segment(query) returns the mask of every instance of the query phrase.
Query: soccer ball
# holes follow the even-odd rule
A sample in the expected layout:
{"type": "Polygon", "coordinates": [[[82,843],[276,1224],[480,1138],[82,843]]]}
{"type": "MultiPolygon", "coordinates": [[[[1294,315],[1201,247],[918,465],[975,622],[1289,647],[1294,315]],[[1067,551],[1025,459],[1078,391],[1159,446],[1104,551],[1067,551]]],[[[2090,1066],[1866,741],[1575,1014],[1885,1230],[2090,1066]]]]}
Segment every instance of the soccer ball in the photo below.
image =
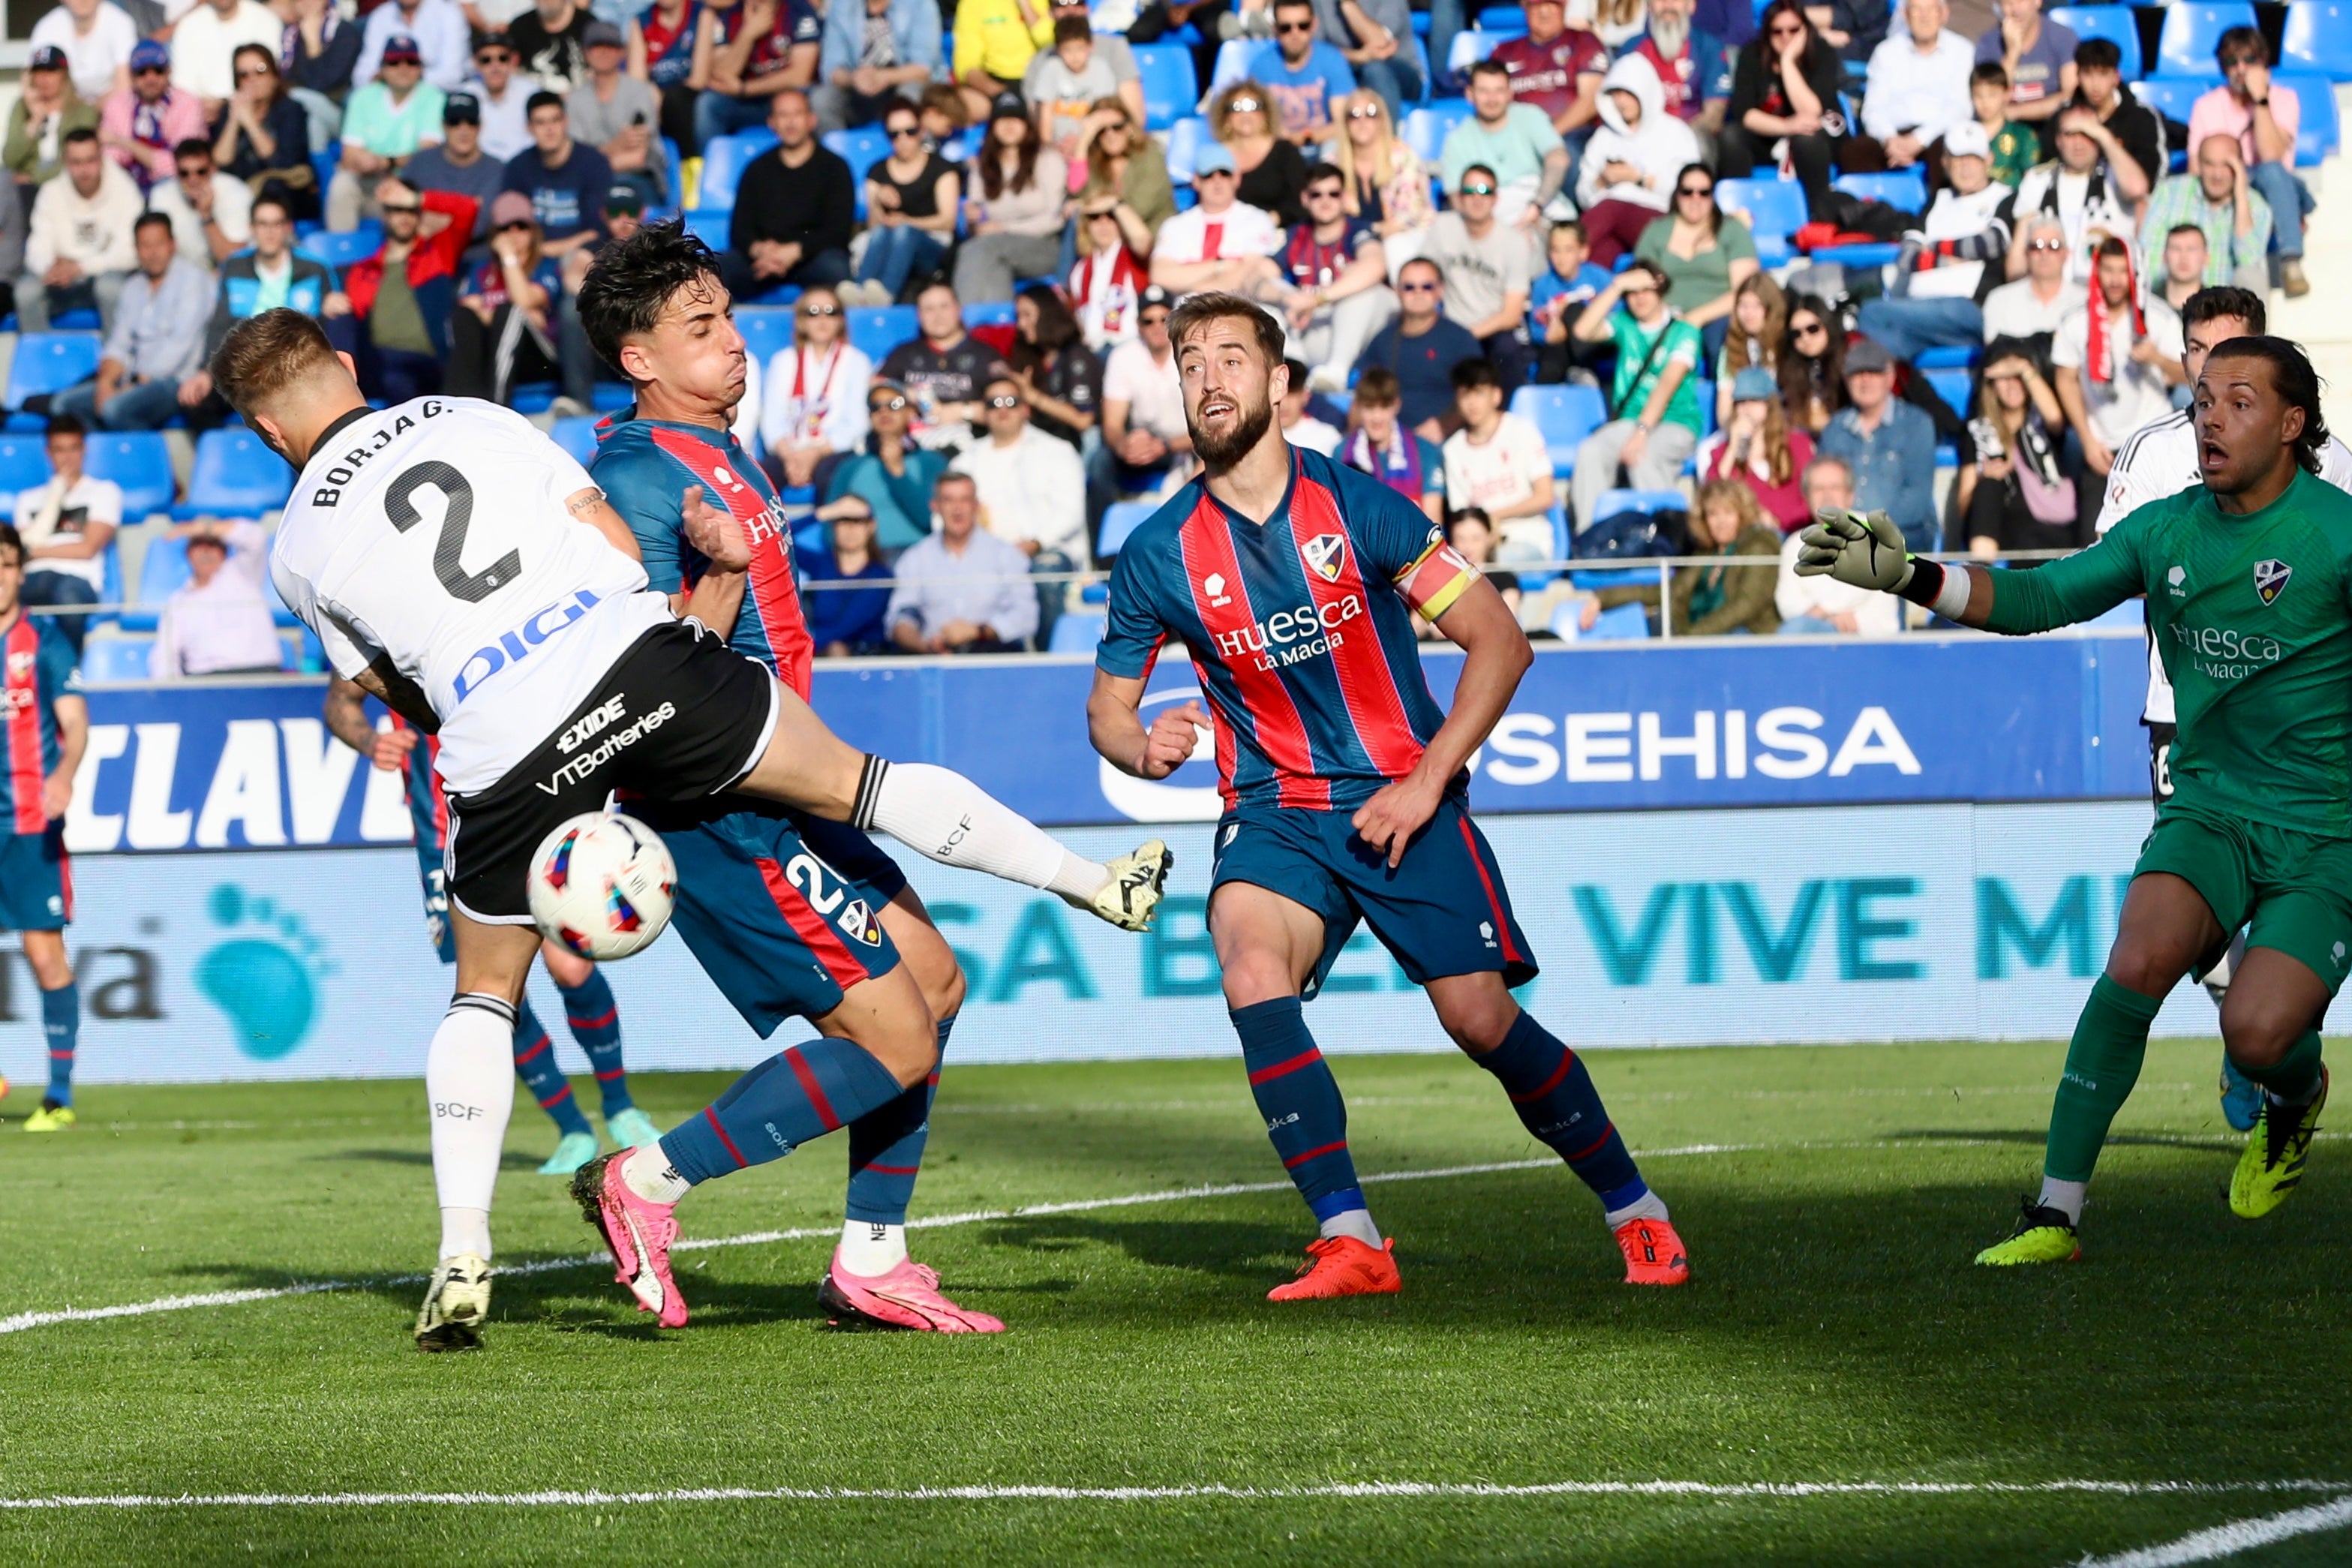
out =
{"type": "Polygon", "coordinates": [[[593,813],[574,817],[551,832],[536,849],[529,874],[528,897],[531,915],[544,934],[580,956],[604,962],[625,957],[654,942],[670,921],[677,874],[673,858],[659,837],[644,824],[623,815],[593,813]]]}

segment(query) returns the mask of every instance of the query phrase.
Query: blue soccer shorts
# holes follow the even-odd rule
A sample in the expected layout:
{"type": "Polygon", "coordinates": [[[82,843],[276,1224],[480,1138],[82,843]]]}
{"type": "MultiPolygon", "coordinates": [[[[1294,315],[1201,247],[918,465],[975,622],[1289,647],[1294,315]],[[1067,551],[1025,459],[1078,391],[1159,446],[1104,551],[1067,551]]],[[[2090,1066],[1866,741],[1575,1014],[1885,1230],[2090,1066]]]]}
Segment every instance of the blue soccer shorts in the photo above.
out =
{"type": "Polygon", "coordinates": [[[63,820],[49,824],[45,832],[0,836],[0,931],[60,931],[69,923],[74,910],[69,858],[63,843],[63,820]]]}
{"type": "Polygon", "coordinates": [[[678,868],[673,923],[706,973],[756,1032],[765,1038],[789,1017],[820,1017],[837,1007],[851,986],[896,968],[899,955],[879,920],[882,909],[906,883],[895,862],[856,829],[735,795],[651,808],[646,818],[662,836],[678,868]]]}
{"type": "Polygon", "coordinates": [[[1538,973],[1528,942],[1512,913],[1507,889],[1491,847],[1461,804],[1449,795],[1411,843],[1397,868],[1354,832],[1349,809],[1328,810],[1242,805],[1221,820],[1216,832],[1212,891],[1232,881],[1264,887],[1315,910],[1325,921],[1324,948],[1302,995],[1316,995],[1360,919],[1417,985],[1447,975],[1498,971],[1512,988],[1524,984],[1538,973]]]}

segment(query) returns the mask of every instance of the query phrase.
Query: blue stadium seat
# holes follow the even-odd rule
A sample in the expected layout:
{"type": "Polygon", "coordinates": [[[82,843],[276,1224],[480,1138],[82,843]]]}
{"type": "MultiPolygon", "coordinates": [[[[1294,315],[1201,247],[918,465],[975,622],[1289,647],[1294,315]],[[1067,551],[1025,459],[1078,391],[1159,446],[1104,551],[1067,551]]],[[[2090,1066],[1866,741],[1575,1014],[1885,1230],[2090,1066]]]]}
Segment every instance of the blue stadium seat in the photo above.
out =
{"type": "Polygon", "coordinates": [[[2136,80],[2142,75],[2143,60],[2134,8],[2125,5],[2061,5],[2048,11],[2049,19],[2072,30],[2079,39],[2105,38],[2116,44],[2120,54],[2120,75],[2125,81],[2136,80]]]}
{"type": "Polygon", "coordinates": [[[1079,653],[1092,655],[1101,642],[1107,624],[1107,614],[1068,610],[1055,620],[1046,650],[1053,653],[1079,653]]]}
{"type": "Polygon", "coordinates": [[[866,180],[868,170],[888,155],[888,138],[879,124],[855,129],[827,132],[823,139],[824,144],[848,163],[852,177],[855,206],[857,216],[862,222],[866,215],[866,180]]]}
{"type": "Polygon", "coordinates": [[[1969,345],[1934,347],[1921,351],[1913,362],[1916,368],[1922,370],[1959,368],[1969,369],[1979,363],[1983,355],[1981,346],[1969,345]]]}
{"type": "Polygon", "coordinates": [[[1457,74],[1465,72],[1471,65],[1490,56],[1496,47],[1507,39],[1525,36],[1524,29],[1495,29],[1490,23],[1482,21],[1478,27],[1456,33],[1449,52],[1448,68],[1457,74]]]}
{"type": "Polygon", "coordinates": [[[1962,369],[1927,369],[1920,372],[1927,383],[1953,413],[1964,420],[1972,416],[1972,376],[1969,371],[1962,369]]]}
{"type": "Polygon", "coordinates": [[[1513,392],[1510,411],[1531,421],[1545,437],[1556,474],[1571,473],[1579,444],[1606,419],[1606,407],[1601,392],[1592,386],[1567,384],[1524,385],[1513,392]]]}
{"type": "Polygon", "coordinates": [[[877,365],[892,348],[917,336],[919,329],[917,312],[914,306],[895,305],[887,307],[854,307],[846,310],[848,341],[865,352],[877,365]]]}
{"type": "MultiPolygon", "coordinates": [[[[967,303],[962,308],[962,321],[967,329],[992,326],[1012,326],[1016,324],[1016,311],[1013,300],[967,303]]],[[[1016,280],[1016,290],[1026,288],[1033,280],[1016,280]]]]}
{"type": "Polygon", "coordinates": [[[159,534],[149,540],[143,557],[138,594],[132,603],[138,607],[121,612],[118,623],[127,631],[152,632],[157,626],[161,612],[173,593],[189,581],[191,575],[187,561],[185,541],[159,534]]]}
{"type": "Polygon", "coordinates": [[[1785,239],[1809,221],[1803,193],[1799,183],[1773,178],[1733,178],[1717,181],[1716,190],[1717,202],[1726,211],[1736,212],[1744,218],[1759,244],[1768,237],[1785,239]]]}
{"type": "Polygon", "coordinates": [[[1595,503],[1593,516],[1596,521],[1630,510],[1652,516],[1664,510],[1686,510],[1690,502],[1678,490],[1644,490],[1619,488],[1604,490],[1595,503]]]}
{"type": "Polygon", "coordinates": [[[1601,611],[1591,630],[1579,630],[1582,603],[1567,599],[1556,605],[1550,624],[1554,636],[1564,641],[1646,639],[1650,635],[1647,612],[1641,604],[1624,604],[1601,611]]]}
{"type": "Polygon", "coordinates": [[[115,482],[122,490],[122,513],[125,523],[134,523],[153,513],[169,511],[176,490],[168,449],[161,432],[114,433],[91,431],[87,437],[86,468],[92,477],[115,482]]]}
{"type": "Polygon", "coordinates": [[[1131,48],[1141,80],[1149,131],[1171,129],[1178,121],[1192,114],[1201,95],[1191,49],[1180,45],[1137,45],[1131,48]]]}
{"type": "Polygon", "coordinates": [[[376,254],[383,243],[382,225],[375,220],[362,220],[357,228],[348,233],[338,233],[322,230],[300,242],[298,249],[331,268],[339,277],[348,268],[376,254]]]}
{"type": "Polygon", "coordinates": [[[2279,67],[2284,70],[2319,72],[2336,81],[2352,81],[2352,4],[2345,0],[2288,0],[2279,67]]]}
{"type": "Polygon", "coordinates": [[[1433,174],[1441,157],[1444,142],[1454,124],[1472,116],[1474,111],[1466,100],[1440,100],[1407,112],[1400,130],[1402,139],[1427,163],[1433,165],[1433,174]]]}
{"type": "Polygon", "coordinates": [[[2299,117],[2295,165],[2299,167],[2316,167],[2341,147],[2340,120],[2333,85],[2326,77],[2297,73],[2278,73],[2273,82],[2291,88],[2298,98],[2299,117]]]}
{"type": "Polygon", "coordinates": [[[0,435],[0,521],[13,521],[16,498],[20,491],[47,483],[52,475],[42,435],[0,435]]]}
{"type": "Polygon", "coordinates": [[[2252,5],[2244,0],[2180,0],[2166,8],[2157,51],[2156,73],[2162,76],[2198,78],[2210,81],[2218,79],[2221,74],[2214,52],[2222,32],[2233,27],[2257,26],[2252,5]]]}
{"type": "Polygon", "coordinates": [[[1271,40],[1245,38],[1226,39],[1221,46],[1213,65],[1209,91],[1212,95],[1234,82],[1248,78],[1251,63],[1259,50],[1271,47],[1271,40]]]}
{"type": "Polygon", "coordinates": [[[1822,247],[1811,253],[1811,259],[1816,263],[1835,263],[1848,268],[1875,268],[1896,262],[1900,254],[1900,247],[1893,243],[1871,242],[1822,247]]]}
{"type": "Polygon", "coordinates": [[[1117,502],[1107,508],[1101,523],[1097,550],[1097,558],[1108,559],[1117,554],[1129,535],[1157,510],[1158,503],[1150,501],[1117,502]]]}
{"type": "Polygon", "coordinates": [[[731,208],[697,208],[687,211],[682,215],[687,230],[701,240],[714,251],[724,252],[729,247],[731,224],[731,208]]]}
{"type": "MultiPolygon", "coordinates": [[[[64,391],[96,374],[102,342],[98,331],[53,331],[19,335],[3,401],[9,411],[20,410],[30,396],[64,391]]],[[[43,429],[44,421],[29,416],[12,414],[10,429],[43,429]]]]}
{"type": "Polygon", "coordinates": [[[257,517],[282,507],[292,489],[293,471],[248,428],[222,428],[205,433],[197,441],[186,502],[172,510],[174,518],[190,519],[200,516],[257,517]]]}
{"type": "Polygon", "coordinates": [[[2162,117],[2187,124],[2196,99],[2214,86],[2213,79],[2208,78],[2151,77],[2133,84],[2133,89],[2143,105],[2156,111],[2162,117]]]}
{"type": "Polygon", "coordinates": [[[705,209],[731,209],[735,201],[735,193],[746,166],[776,143],[776,135],[763,127],[713,139],[704,149],[701,184],[696,205],[705,209]]]}
{"type": "Polygon", "coordinates": [[[1840,175],[1834,183],[1836,188],[1858,198],[1878,200],[1906,213],[1916,215],[1924,211],[1927,204],[1926,182],[1921,171],[1915,169],[1878,174],[1861,174],[1840,175]]]}
{"type": "MultiPolygon", "coordinates": [[[[1424,37],[1416,31],[1410,39],[1422,85],[1417,103],[1425,105],[1433,101],[1434,94],[1434,77],[1424,37]]],[[[1419,19],[1423,14],[1415,12],[1414,16],[1419,19]]]]}
{"type": "Polygon", "coordinates": [[[1197,150],[1213,140],[1207,120],[1197,115],[1176,120],[1169,128],[1165,159],[1172,184],[1181,189],[1188,185],[1192,174],[1197,150]]]}
{"type": "Polygon", "coordinates": [[[1525,33],[1528,29],[1525,9],[1520,5],[1486,6],[1478,12],[1475,24],[1481,30],[1525,33]]]}
{"type": "Polygon", "coordinates": [[[793,342],[794,314],[791,307],[757,306],[739,308],[735,314],[736,326],[745,340],[747,354],[764,368],[775,355],[793,342]]]}
{"type": "Polygon", "coordinates": [[[566,452],[584,466],[593,459],[596,446],[595,432],[596,419],[585,416],[576,416],[556,420],[550,431],[551,438],[566,452]]]}
{"type": "Polygon", "coordinates": [[[153,637],[142,635],[127,637],[91,637],[84,647],[81,663],[82,679],[93,683],[138,683],[149,680],[153,637]]]}

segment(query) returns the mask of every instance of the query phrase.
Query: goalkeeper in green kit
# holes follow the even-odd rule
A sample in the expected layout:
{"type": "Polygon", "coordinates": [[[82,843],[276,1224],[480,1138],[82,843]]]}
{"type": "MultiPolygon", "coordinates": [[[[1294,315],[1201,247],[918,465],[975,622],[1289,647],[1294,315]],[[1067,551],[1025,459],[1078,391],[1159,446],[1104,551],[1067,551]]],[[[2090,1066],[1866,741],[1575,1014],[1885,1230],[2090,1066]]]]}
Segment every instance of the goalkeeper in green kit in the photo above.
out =
{"type": "Polygon", "coordinates": [[[2110,1125],[2139,1075],[2150,1025],[2165,996],[2251,920],[2245,960],[2221,1009],[2224,1046],[2233,1064],[2265,1090],[2264,1107],[2230,1183],[2231,1209],[2251,1220],[2278,1208],[2299,1183],[2328,1090],[2318,1026],[2352,962],[2352,497],[2315,478],[2326,440],[2315,374],[2300,347],[2279,338],[2254,335],[2215,346],[2196,384],[2192,416],[2202,484],[2138,509],[2088,549],[2033,572],[1999,572],[1906,558],[1900,531],[1883,515],[1827,514],[1805,531],[1797,572],[1896,594],[1966,626],[2026,635],[2086,620],[2144,594],[2150,628],[2177,693],[2176,789],[2143,845],[2106,964],[2077,1021],[2051,1116],[2042,1194],[2026,1201],[2014,1233],[1976,1258],[1992,1266],[2073,1261],[2087,1184],[2110,1125]]]}

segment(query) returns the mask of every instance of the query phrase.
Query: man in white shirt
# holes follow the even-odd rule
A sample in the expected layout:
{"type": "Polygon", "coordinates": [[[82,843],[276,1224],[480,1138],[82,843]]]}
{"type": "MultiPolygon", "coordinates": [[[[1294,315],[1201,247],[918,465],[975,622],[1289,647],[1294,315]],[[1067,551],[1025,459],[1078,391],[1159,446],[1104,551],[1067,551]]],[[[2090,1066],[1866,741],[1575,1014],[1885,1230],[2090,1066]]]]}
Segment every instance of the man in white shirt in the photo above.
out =
{"type": "Polygon", "coordinates": [[[1150,259],[1150,281],[1176,296],[1206,290],[1227,290],[1254,296],[1280,279],[1273,256],[1284,247],[1285,233],[1273,215],[1236,200],[1239,174],[1231,152],[1212,142],[1197,153],[1193,180],[1199,205],[1161,225],[1150,259]]]}
{"type": "MultiPolygon", "coordinates": [[[[86,439],[82,422],[68,414],[50,418],[46,446],[54,474],[47,484],[18,492],[13,519],[26,548],[21,601],[28,605],[92,605],[103,602],[106,548],[121,521],[121,489],[110,481],[89,478],[84,471],[86,439]]],[[[88,616],[58,616],[57,626],[79,655],[88,616]]]]}
{"type": "Polygon", "coordinates": [[[64,52],[76,92],[88,103],[98,104],[113,92],[131,86],[127,67],[130,54],[140,39],[136,25],[121,8],[107,0],[65,0],[37,21],[27,38],[29,48],[51,44],[64,52]]]}
{"type": "Polygon", "coordinates": [[[874,366],[866,353],[846,342],[840,300],[833,289],[820,286],[805,291],[795,304],[796,341],[775,354],[761,378],[757,419],[761,441],[771,458],[782,465],[788,488],[812,484],[816,465],[830,454],[856,452],[863,447],[868,429],[867,397],[874,366]]]}
{"type": "Polygon", "coordinates": [[[1898,169],[1918,165],[1932,144],[1955,127],[1974,122],[1969,79],[1974,65],[1975,45],[1948,29],[1949,11],[1945,0],[1907,0],[1903,12],[1908,34],[1886,38],[1872,52],[1867,68],[1867,85],[1861,110],[1864,130],[1883,147],[1888,167],[1898,169]]]}
{"type": "Polygon", "coordinates": [[[121,290],[136,263],[133,228],[144,206],[136,184],[125,171],[104,156],[96,131],[82,127],[67,132],[62,142],[62,172],[42,186],[33,206],[25,250],[25,270],[16,288],[16,302],[22,331],[47,331],[53,312],[95,307],[109,329],[121,290]]]}
{"type": "Polygon", "coordinates": [[[1859,328],[1900,360],[1912,360],[1927,347],[1974,345],[1983,340],[1983,316],[1978,301],[2000,274],[1986,262],[2004,263],[2011,238],[2006,209],[2011,190],[1990,179],[1990,140],[1980,124],[1968,119],[1945,132],[1948,185],[1939,191],[1920,228],[1906,236],[1888,294],[1862,303],[1859,328]]]}
{"type": "Polygon", "coordinates": [[[2095,289],[2084,305],[2068,313],[2058,328],[2052,351],[2057,396],[2082,444],[2086,469],[2078,479],[2086,514],[2093,513],[2118,451],[2141,426],[2172,413],[2170,389],[2183,380],[2181,328],[2178,315],[2161,300],[2146,297],[2138,288],[2128,240],[2111,237],[2098,245],[2095,289]]]}
{"type": "Polygon", "coordinates": [[[216,118],[235,91],[233,57],[237,47],[250,43],[267,48],[274,59],[279,55],[285,23],[261,0],[205,0],[178,19],[172,38],[172,86],[194,94],[202,101],[208,116],[216,118]]]}
{"type": "MultiPolygon", "coordinates": [[[[966,447],[950,461],[950,472],[971,479],[987,531],[1021,551],[1033,573],[1066,573],[1089,563],[1085,468],[1072,445],[1034,426],[1019,384],[1008,374],[997,374],[985,384],[983,422],[988,437],[966,447]]],[[[1039,584],[1038,636],[1047,636],[1068,592],[1067,583],[1039,584]]]]}
{"type": "MultiPolygon", "coordinates": [[[[1858,590],[1823,576],[1799,576],[1794,570],[1801,542],[1801,531],[1789,534],[1783,544],[1774,601],[1781,617],[1779,635],[1891,635],[1899,631],[1899,601],[1890,595],[1858,590]]],[[[1853,501],[1853,474],[1843,459],[1825,455],[1816,457],[1806,469],[1802,482],[1809,509],[1814,512],[1850,510],[1853,501]]]]}
{"type": "Polygon", "coordinates": [[[1474,505],[1486,511],[1498,536],[1496,560],[1535,562],[1552,558],[1556,543],[1549,514],[1556,497],[1550,453],[1543,435],[1528,419],[1504,411],[1505,395],[1498,372],[1489,361],[1475,358],[1455,365],[1451,374],[1458,411],[1465,426],[1444,442],[1443,452],[1447,507],[1454,512],[1474,505]]]}
{"type": "MultiPolygon", "coordinates": [[[[2038,165],[2023,175],[2012,210],[2013,221],[2030,213],[2048,213],[2058,218],[2069,245],[2065,277],[2087,287],[2092,274],[2091,256],[2099,240],[2110,235],[2131,240],[2136,231],[2134,207],[2116,176],[2114,160],[2102,155],[2101,134],[2113,141],[2089,110],[2067,110],[2061,116],[2055,139],[2058,159],[2038,165]]],[[[2021,239],[2013,243],[2006,269],[2011,279],[2025,274],[2026,263],[2021,239]]]]}
{"type": "MultiPolygon", "coordinates": [[[[487,156],[505,163],[534,145],[528,120],[528,100],[538,89],[535,79],[517,75],[517,53],[504,35],[489,35],[480,39],[473,56],[475,74],[461,89],[474,94],[479,108],[479,146],[487,156]]],[[[431,56],[426,56],[429,80],[431,56]]]]}
{"type": "Polygon", "coordinates": [[[392,0],[367,14],[360,54],[351,81],[354,88],[376,79],[384,47],[389,39],[404,35],[415,40],[424,58],[424,81],[446,92],[460,88],[466,79],[470,58],[471,33],[463,10],[452,0],[417,0],[412,5],[392,0]]]}
{"type": "Polygon", "coordinates": [[[1191,437],[1184,412],[1182,388],[1168,329],[1172,305],[1171,292],[1155,284],[1141,291],[1137,312],[1138,337],[1113,349],[1107,361],[1103,386],[1103,440],[1093,459],[1097,487],[1117,497],[1161,493],[1188,479],[1192,467],[1191,437]]]}
{"type": "Polygon", "coordinates": [[[246,574],[227,567],[232,535],[246,534],[241,549],[258,549],[265,532],[257,522],[218,523],[216,529],[191,534],[184,542],[191,580],[171,595],[160,619],[158,635],[150,655],[150,678],[158,680],[246,674],[274,674],[283,667],[283,653],[268,603],[255,582],[246,574]]]}
{"type": "Polygon", "coordinates": [[[175,180],[159,183],[148,194],[148,208],[170,220],[177,253],[185,260],[208,271],[253,241],[250,216],[253,195],[246,182],[215,169],[211,143],[191,137],[174,148],[175,180]]]}
{"type": "Polygon", "coordinates": [[[2025,255],[2025,275],[1993,289],[1983,303],[1983,337],[1987,344],[2004,337],[2021,340],[2046,339],[2054,334],[2065,314],[2084,303],[2088,292],[2084,285],[2066,277],[2070,245],[2061,222],[2053,215],[2024,215],[2017,221],[2011,242],[2011,256],[2025,255]]]}

